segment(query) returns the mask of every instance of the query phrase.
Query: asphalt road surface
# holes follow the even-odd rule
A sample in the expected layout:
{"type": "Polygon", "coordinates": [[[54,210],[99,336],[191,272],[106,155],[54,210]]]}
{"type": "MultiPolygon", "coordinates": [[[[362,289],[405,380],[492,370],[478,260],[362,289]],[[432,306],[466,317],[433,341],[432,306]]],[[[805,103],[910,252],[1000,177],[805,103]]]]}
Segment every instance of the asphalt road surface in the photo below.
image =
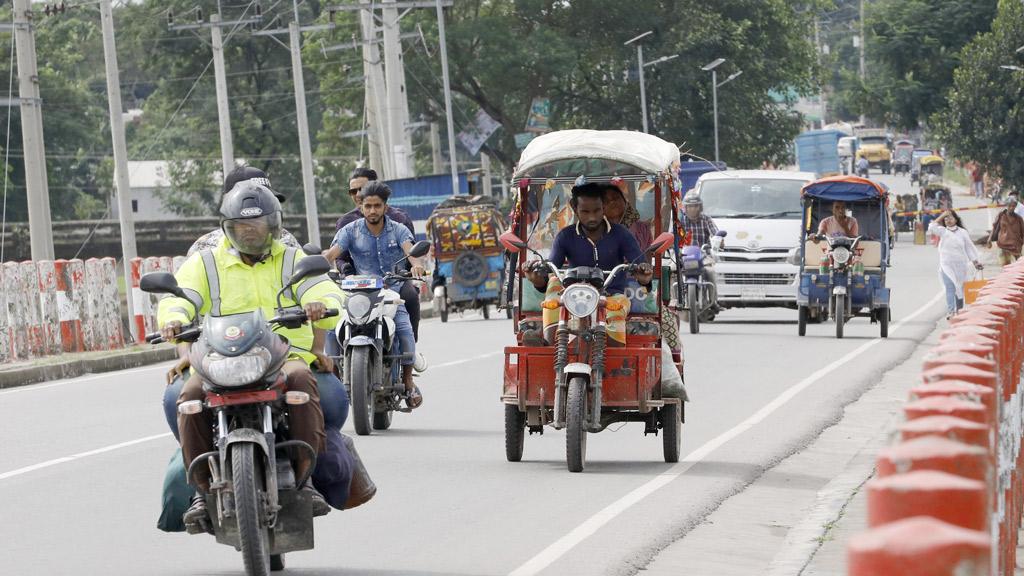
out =
{"type": "MultiPolygon", "coordinates": [[[[574,475],[566,471],[564,433],[552,430],[528,437],[523,463],[506,463],[503,448],[503,409],[499,401],[502,348],[513,340],[510,321],[484,320],[474,313],[445,323],[424,321],[421,346],[433,367],[419,380],[426,402],[415,414],[397,414],[392,430],[356,442],[380,490],[372,502],[351,512],[334,512],[316,522],[316,550],[288,555],[288,573],[310,575],[440,575],[635,574],[657,552],[772,465],[805,445],[885,371],[906,357],[943,315],[934,247],[912,245],[909,233],[900,237],[891,272],[893,323],[888,340],[878,339],[878,327],[862,317],[849,321],[844,340],[835,340],[832,324],[809,325],[807,337],[797,337],[796,311],[781,309],[727,311],[695,336],[685,335],[686,377],[691,398],[683,431],[683,462],[664,464],[660,437],[644,437],[642,424],[628,424],[590,437],[586,472],[574,475]]],[[[0,393],[2,460],[0,467],[0,571],[6,574],[170,574],[242,574],[240,554],[205,537],[162,533],[155,528],[163,473],[176,444],[165,427],[160,403],[165,365],[23,387],[0,393]]],[[[971,231],[984,230],[984,211],[963,214],[971,231]]],[[[880,176],[896,191],[910,191],[907,178],[880,176]]]]}

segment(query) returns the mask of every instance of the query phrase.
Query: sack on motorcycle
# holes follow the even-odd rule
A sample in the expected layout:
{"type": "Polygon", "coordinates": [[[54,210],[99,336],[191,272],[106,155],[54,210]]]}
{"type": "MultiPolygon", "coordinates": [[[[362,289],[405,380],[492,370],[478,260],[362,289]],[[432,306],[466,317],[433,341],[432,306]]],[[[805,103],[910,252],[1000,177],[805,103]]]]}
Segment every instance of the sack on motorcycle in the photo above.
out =
{"type": "Polygon", "coordinates": [[[171,457],[165,475],[161,500],[162,508],[157,524],[158,529],[167,532],[185,532],[185,526],[182,519],[183,515],[188,508],[195,491],[186,481],[186,472],[181,451],[179,447],[171,457]]]}

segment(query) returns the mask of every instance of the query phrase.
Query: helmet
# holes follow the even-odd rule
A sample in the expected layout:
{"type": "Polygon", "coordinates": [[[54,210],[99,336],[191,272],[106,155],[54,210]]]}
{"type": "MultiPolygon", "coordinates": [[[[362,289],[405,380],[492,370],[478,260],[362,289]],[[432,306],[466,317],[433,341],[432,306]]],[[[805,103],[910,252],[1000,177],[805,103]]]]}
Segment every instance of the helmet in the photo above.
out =
{"type": "Polygon", "coordinates": [[[683,201],[683,205],[684,207],[692,205],[702,206],[703,202],[701,196],[695,190],[691,190],[684,196],[683,201]]]}
{"type": "Polygon", "coordinates": [[[231,246],[241,253],[258,257],[268,254],[274,240],[280,238],[282,225],[281,205],[274,193],[267,187],[252,180],[238,182],[224,197],[220,208],[222,228],[231,246]]]}
{"type": "MultiPolygon", "coordinates": [[[[262,170],[249,166],[239,166],[232,171],[225,177],[222,191],[222,195],[227,193],[232,189],[240,182],[248,180],[252,180],[267,187],[273,191],[273,189],[266,173],[262,170]]],[[[286,200],[286,196],[278,192],[273,193],[281,203],[286,200]]]]}

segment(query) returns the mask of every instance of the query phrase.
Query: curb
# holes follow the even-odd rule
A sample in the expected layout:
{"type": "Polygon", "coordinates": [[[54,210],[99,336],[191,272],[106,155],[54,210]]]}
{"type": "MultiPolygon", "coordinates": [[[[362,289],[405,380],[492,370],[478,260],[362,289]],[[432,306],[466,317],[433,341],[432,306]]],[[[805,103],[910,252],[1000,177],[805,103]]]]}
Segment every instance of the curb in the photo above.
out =
{"type": "Polygon", "coordinates": [[[88,374],[116,371],[174,360],[177,356],[176,348],[170,345],[142,348],[138,347],[127,349],[121,352],[98,357],[81,357],[46,365],[33,365],[4,369],[0,368],[0,390],[60,379],[72,378],[88,374]]]}

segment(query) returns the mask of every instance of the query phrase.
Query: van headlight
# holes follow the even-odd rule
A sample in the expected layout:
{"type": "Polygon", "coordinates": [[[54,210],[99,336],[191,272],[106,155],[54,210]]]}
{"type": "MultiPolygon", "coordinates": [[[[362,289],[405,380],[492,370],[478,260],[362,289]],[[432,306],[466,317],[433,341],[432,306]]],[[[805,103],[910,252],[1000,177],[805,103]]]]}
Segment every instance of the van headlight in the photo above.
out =
{"type": "Polygon", "coordinates": [[[210,381],[217,386],[228,387],[240,386],[250,384],[258,380],[268,370],[272,357],[271,352],[263,346],[257,346],[241,355],[232,357],[226,357],[216,352],[212,352],[205,356],[202,361],[203,372],[210,381]]]}
{"type": "Polygon", "coordinates": [[[589,316],[596,311],[600,300],[600,295],[597,289],[592,286],[585,284],[575,284],[565,289],[561,297],[562,304],[574,317],[584,317],[589,316]]]}
{"type": "Polygon", "coordinates": [[[832,257],[836,264],[846,264],[850,259],[851,253],[846,247],[841,246],[833,249],[832,253],[832,257]]]}
{"type": "Polygon", "coordinates": [[[350,322],[357,325],[361,325],[366,323],[372,308],[372,304],[368,296],[361,294],[353,294],[348,297],[346,301],[346,313],[350,322]]]}

